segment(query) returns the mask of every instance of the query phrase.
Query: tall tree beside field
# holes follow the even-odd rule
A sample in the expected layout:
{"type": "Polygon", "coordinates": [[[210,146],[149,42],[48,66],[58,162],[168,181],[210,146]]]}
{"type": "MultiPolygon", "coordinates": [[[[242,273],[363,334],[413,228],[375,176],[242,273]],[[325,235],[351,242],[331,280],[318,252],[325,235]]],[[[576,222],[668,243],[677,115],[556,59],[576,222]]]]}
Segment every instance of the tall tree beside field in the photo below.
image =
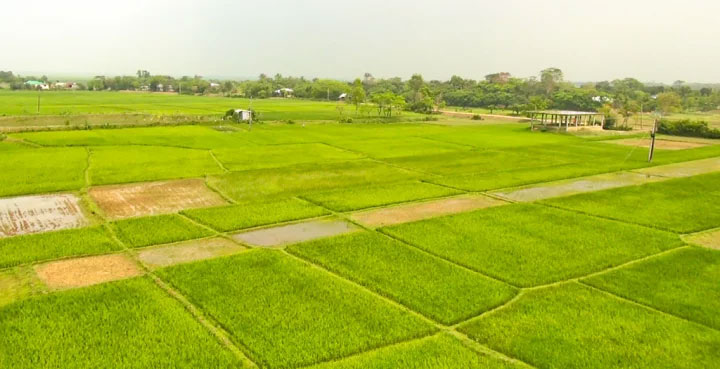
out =
{"type": "Polygon", "coordinates": [[[673,92],[663,92],[665,93],[658,94],[656,99],[658,107],[661,113],[666,114],[677,112],[682,105],[682,98],[677,93],[673,92]]]}
{"type": "Polygon", "coordinates": [[[350,98],[351,102],[355,105],[356,109],[356,113],[358,112],[359,106],[365,102],[366,96],[365,90],[362,82],[359,78],[354,81],[352,90],[351,91],[350,98]]]}
{"type": "Polygon", "coordinates": [[[553,67],[545,69],[540,72],[541,79],[541,83],[544,89],[546,94],[549,95],[556,90],[558,86],[563,80],[563,72],[558,68],[553,67]]]}

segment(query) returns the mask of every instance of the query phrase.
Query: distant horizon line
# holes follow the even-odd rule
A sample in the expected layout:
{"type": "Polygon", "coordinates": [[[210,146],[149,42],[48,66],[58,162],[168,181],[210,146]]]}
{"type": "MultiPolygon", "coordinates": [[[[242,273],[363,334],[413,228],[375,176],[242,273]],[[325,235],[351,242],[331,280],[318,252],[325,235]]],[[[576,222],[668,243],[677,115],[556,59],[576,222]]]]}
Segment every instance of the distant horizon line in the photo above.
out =
{"type": "MultiPolygon", "coordinates": [[[[78,72],[57,72],[25,71],[0,68],[0,71],[9,71],[16,75],[23,76],[33,76],[38,77],[43,75],[48,76],[48,79],[67,78],[73,77],[83,79],[91,79],[96,76],[116,77],[119,76],[135,76],[137,73],[116,73],[112,74],[106,73],[78,72]]],[[[200,76],[204,79],[229,80],[237,81],[258,80],[260,73],[254,76],[250,76],[223,74],[213,74],[205,75],[196,73],[188,74],[155,73],[151,75],[168,76],[178,79],[187,76],[200,76]]],[[[284,77],[304,78],[310,80],[317,78],[351,82],[357,78],[363,79],[363,75],[349,78],[333,77],[324,77],[287,74],[279,73],[284,77]]],[[[564,80],[569,83],[576,84],[596,83],[607,81],[620,80],[626,78],[636,78],[626,76],[612,79],[596,80],[564,80]]],[[[710,82],[684,81],[684,85],[720,85],[720,82],[710,82]]],[[[644,81],[637,79],[643,84],[671,86],[675,82],[644,81]]],[[[410,78],[399,76],[385,77],[372,75],[376,78],[385,79],[400,77],[405,80],[410,78]]],[[[448,81],[456,73],[445,79],[430,78],[425,81],[437,80],[442,81],[448,81]]],[[[524,79],[538,76],[530,76],[522,77],[509,73],[512,77],[524,79]]],[[[268,77],[272,78],[277,72],[275,73],[265,73],[268,77]]],[[[474,79],[471,77],[459,76],[464,79],[474,79]]],[[[485,78],[479,78],[475,80],[482,80],[485,78]]]]}

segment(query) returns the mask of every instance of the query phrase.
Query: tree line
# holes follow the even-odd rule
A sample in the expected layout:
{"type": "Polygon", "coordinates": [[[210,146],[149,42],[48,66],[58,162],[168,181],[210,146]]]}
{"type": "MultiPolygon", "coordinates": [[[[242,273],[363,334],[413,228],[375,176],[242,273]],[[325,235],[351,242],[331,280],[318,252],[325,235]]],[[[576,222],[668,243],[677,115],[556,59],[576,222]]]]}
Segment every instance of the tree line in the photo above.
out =
{"type": "MultiPolygon", "coordinates": [[[[376,78],[369,72],[351,82],[327,79],[284,76],[277,74],[272,77],[262,74],[255,80],[236,81],[228,80],[209,80],[197,75],[178,78],[164,75],[153,75],[145,70],[138,70],[135,76],[96,76],[80,87],[89,90],[128,90],[171,91],[184,94],[219,94],[227,96],[264,99],[277,96],[336,101],[341,98],[354,105],[357,114],[368,114],[375,109],[379,115],[392,115],[394,111],[407,110],[429,114],[449,107],[460,108],[485,108],[493,112],[498,109],[506,109],[519,116],[530,110],[556,109],[590,111],[601,111],[611,116],[617,115],[624,120],[637,113],[659,111],[666,114],[681,111],[707,111],[720,109],[720,89],[715,86],[696,87],[679,80],[671,85],[645,84],[633,78],[587,83],[573,83],[565,81],[562,69],[548,68],[529,78],[517,78],[506,72],[490,74],[479,80],[453,76],[447,81],[432,80],[426,81],[419,73],[406,80],[399,78],[376,78]]],[[[0,82],[14,89],[32,88],[23,82],[32,79],[49,82],[47,77],[22,77],[9,72],[0,71],[0,82]]]]}

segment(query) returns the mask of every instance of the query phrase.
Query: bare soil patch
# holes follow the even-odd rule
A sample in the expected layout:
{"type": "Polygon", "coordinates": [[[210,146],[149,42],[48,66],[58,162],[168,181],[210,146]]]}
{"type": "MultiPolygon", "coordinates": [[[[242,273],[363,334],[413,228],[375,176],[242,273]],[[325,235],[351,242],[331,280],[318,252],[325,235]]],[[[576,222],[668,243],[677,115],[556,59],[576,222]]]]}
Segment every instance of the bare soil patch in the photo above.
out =
{"type": "Polygon", "coordinates": [[[57,261],[36,266],[35,270],[39,278],[51,289],[63,289],[83,287],[116,280],[124,279],[141,275],[142,272],[135,262],[125,255],[119,254],[113,254],[57,261]]]}
{"type": "Polygon", "coordinates": [[[152,215],[176,212],[185,209],[216,206],[227,204],[221,196],[209,189],[201,179],[187,179],[181,180],[105,186],[91,188],[89,192],[93,199],[110,219],[118,219],[130,217],[152,215]]]}
{"type": "MultiPolygon", "coordinates": [[[[706,144],[697,142],[678,141],[657,139],[655,143],[655,148],[665,150],[683,150],[707,146],[706,144]]],[[[609,140],[604,142],[628,146],[642,147],[649,148],[650,144],[650,139],[629,138],[631,139],[609,140]]]]}
{"type": "Polygon", "coordinates": [[[576,179],[560,181],[542,185],[523,188],[514,190],[493,192],[496,195],[511,200],[519,202],[528,202],[557,197],[568,196],[581,193],[591,192],[620,187],[636,185],[664,180],[663,178],[651,176],[644,174],[625,172],[618,172],[598,175],[576,179]]]}
{"type": "Polygon", "coordinates": [[[80,207],[80,200],[77,196],[69,194],[62,194],[58,195],[50,195],[28,196],[0,199],[0,238],[5,237],[79,227],[89,224],[80,207]]]}
{"type": "Polygon", "coordinates": [[[692,243],[713,249],[720,250],[720,229],[712,231],[700,233],[698,234],[692,235],[687,238],[687,241],[692,243]]]}
{"type": "Polygon", "coordinates": [[[318,220],[257,230],[234,235],[233,238],[241,242],[255,246],[265,247],[269,247],[301,242],[343,234],[359,230],[360,228],[350,223],[339,220],[318,220]]]}
{"type": "Polygon", "coordinates": [[[144,263],[153,268],[160,268],[177,264],[208,259],[223,256],[235,254],[247,249],[225,238],[214,238],[209,240],[193,241],[143,250],[137,255],[144,263]]]}
{"type": "Polygon", "coordinates": [[[634,170],[634,172],[652,175],[676,178],[694,176],[714,172],[720,171],[720,158],[713,158],[684,162],[659,166],[634,170]]]}
{"type": "Polygon", "coordinates": [[[473,196],[438,200],[413,204],[402,205],[357,213],[352,215],[352,219],[358,222],[371,227],[379,227],[411,222],[425,219],[458,213],[507,204],[506,202],[483,196],[473,196]]]}

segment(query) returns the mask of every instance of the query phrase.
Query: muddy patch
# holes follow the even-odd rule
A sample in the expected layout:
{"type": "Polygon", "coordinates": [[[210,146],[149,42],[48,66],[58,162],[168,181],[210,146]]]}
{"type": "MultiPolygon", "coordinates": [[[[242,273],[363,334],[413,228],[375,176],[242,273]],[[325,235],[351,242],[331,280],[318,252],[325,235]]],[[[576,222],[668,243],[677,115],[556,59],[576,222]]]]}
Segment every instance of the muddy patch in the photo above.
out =
{"type": "Polygon", "coordinates": [[[714,172],[720,171],[720,158],[711,158],[706,159],[677,163],[634,170],[633,172],[651,175],[676,178],[694,176],[714,172]]]}
{"type": "Polygon", "coordinates": [[[351,216],[353,220],[370,227],[380,227],[410,222],[447,215],[507,204],[506,202],[483,196],[474,196],[472,197],[465,197],[439,200],[413,204],[402,205],[357,213],[351,216]]]}
{"type": "Polygon", "coordinates": [[[58,195],[48,195],[28,196],[0,199],[0,238],[19,235],[80,227],[89,224],[80,207],[80,200],[77,196],[69,194],[62,194],[58,195]]]}
{"type": "Polygon", "coordinates": [[[320,220],[262,229],[233,235],[233,238],[239,241],[250,245],[262,247],[270,247],[301,242],[343,234],[359,230],[360,228],[350,223],[339,220],[320,220]]]}
{"type": "Polygon", "coordinates": [[[717,230],[700,233],[688,236],[686,239],[686,241],[694,244],[717,250],[720,250],[720,229],[717,230]]]}
{"type": "MultiPolygon", "coordinates": [[[[663,150],[683,150],[707,146],[707,144],[697,142],[679,141],[657,139],[655,143],[655,148],[663,150]]],[[[650,144],[650,139],[643,139],[636,138],[632,139],[625,139],[602,141],[604,142],[627,146],[642,147],[649,148],[650,144]]]]}
{"type": "Polygon", "coordinates": [[[218,194],[209,189],[201,179],[188,179],[182,180],[95,187],[90,190],[90,194],[94,200],[110,219],[118,219],[130,217],[153,215],[176,212],[185,209],[216,206],[227,204],[218,194]]]}
{"type": "Polygon", "coordinates": [[[125,255],[119,254],[114,254],[57,261],[35,266],[36,275],[51,289],[63,289],[83,287],[111,281],[129,278],[141,275],[142,271],[130,258],[125,255]]]}
{"type": "Polygon", "coordinates": [[[522,202],[528,202],[545,199],[566,196],[615,188],[636,185],[664,180],[662,177],[655,177],[643,174],[624,172],[618,172],[593,176],[570,180],[560,181],[538,186],[523,188],[514,190],[493,192],[496,195],[513,201],[522,202]]]}
{"type": "Polygon", "coordinates": [[[160,268],[178,264],[235,254],[246,249],[227,239],[219,238],[205,240],[185,242],[183,243],[153,248],[144,250],[138,253],[139,259],[152,268],[160,268]]]}

